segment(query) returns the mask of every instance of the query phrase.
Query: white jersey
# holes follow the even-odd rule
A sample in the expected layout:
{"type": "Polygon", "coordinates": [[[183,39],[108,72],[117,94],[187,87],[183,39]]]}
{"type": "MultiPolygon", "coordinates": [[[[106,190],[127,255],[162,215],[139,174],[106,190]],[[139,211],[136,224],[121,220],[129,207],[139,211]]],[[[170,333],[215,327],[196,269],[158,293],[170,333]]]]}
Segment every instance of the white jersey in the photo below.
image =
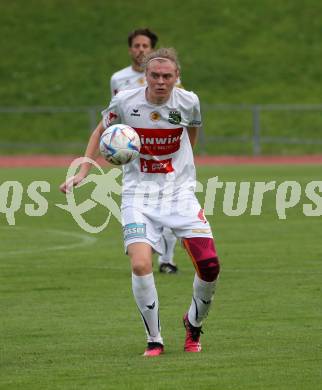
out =
{"type": "Polygon", "coordinates": [[[132,66],[129,66],[113,74],[110,81],[111,95],[112,96],[116,95],[119,91],[130,89],[138,88],[146,85],[146,81],[144,72],[139,72],[134,70],[132,66]]]}
{"type": "MultiPolygon", "coordinates": [[[[110,81],[111,95],[112,96],[116,95],[120,91],[132,89],[141,87],[147,85],[146,80],[145,73],[141,72],[135,71],[132,66],[129,66],[113,74],[110,81]]],[[[178,78],[176,85],[177,87],[181,87],[181,82],[178,78]]]]}
{"type": "Polygon", "coordinates": [[[103,118],[103,126],[106,128],[114,124],[121,123],[126,124],[134,128],[140,136],[141,146],[139,158],[123,166],[123,197],[159,195],[160,198],[166,196],[170,199],[177,199],[193,194],[195,189],[195,169],[192,149],[188,134],[187,127],[197,127],[201,126],[200,106],[198,97],[192,92],[174,87],[168,101],[161,105],[149,103],[145,97],[145,87],[119,92],[112,100],[108,108],[102,112],[103,118]]]}

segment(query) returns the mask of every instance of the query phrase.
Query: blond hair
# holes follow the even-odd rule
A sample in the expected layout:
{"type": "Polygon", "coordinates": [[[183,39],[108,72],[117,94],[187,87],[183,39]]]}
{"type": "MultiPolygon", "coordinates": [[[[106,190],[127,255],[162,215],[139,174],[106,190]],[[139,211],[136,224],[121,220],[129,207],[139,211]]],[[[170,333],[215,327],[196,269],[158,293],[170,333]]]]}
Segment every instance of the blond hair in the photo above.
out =
{"type": "Polygon", "coordinates": [[[169,60],[175,64],[177,69],[180,70],[180,66],[177,55],[176,50],[173,48],[161,48],[157,50],[150,53],[146,56],[143,65],[146,70],[148,66],[151,61],[156,60],[162,62],[168,60],[169,60]]]}

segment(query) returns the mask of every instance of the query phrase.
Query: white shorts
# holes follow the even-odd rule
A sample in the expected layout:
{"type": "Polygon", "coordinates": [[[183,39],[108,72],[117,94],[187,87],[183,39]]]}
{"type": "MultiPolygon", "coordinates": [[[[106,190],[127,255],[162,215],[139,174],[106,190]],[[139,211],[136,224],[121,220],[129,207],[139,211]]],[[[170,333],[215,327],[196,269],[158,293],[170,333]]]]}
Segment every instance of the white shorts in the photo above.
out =
{"type": "Polygon", "coordinates": [[[123,200],[121,209],[125,251],[127,252],[128,245],[137,242],[143,242],[147,243],[157,252],[162,254],[162,247],[161,243],[162,231],[164,227],[169,227],[178,238],[203,237],[213,237],[210,225],[204,216],[203,210],[195,196],[193,195],[188,199],[178,201],[173,201],[163,202],[163,204],[154,206],[136,205],[129,199],[123,200]]]}

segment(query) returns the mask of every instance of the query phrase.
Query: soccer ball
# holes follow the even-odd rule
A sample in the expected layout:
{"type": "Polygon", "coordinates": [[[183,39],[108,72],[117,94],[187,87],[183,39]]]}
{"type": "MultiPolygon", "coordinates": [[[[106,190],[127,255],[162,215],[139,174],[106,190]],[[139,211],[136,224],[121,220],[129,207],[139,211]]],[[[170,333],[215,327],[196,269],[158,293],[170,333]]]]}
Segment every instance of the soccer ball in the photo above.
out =
{"type": "Polygon", "coordinates": [[[99,144],[100,151],[104,158],[109,162],[115,165],[123,165],[128,163],[132,161],[138,157],[141,145],[139,136],[134,129],[127,125],[121,124],[111,126],[104,131],[100,139],[100,146],[99,144]]]}

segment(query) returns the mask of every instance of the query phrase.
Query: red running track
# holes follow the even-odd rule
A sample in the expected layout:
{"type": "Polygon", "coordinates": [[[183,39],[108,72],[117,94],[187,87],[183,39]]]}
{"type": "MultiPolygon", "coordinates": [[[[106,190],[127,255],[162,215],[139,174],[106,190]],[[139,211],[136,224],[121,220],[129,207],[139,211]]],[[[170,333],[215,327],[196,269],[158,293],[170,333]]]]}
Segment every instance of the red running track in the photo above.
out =
{"type": "MultiPolygon", "coordinates": [[[[195,159],[196,165],[210,166],[215,165],[270,165],[287,164],[291,165],[298,164],[296,165],[311,164],[322,164],[322,155],[301,155],[297,156],[196,156],[195,159]]],[[[68,167],[70,164],[77,156],[32,155],[30,156],[0,156],[0,168],[31,167],[68,167]]],[[[102,165],[107,163],[100,157],[97,162],[102,165]]]]}

